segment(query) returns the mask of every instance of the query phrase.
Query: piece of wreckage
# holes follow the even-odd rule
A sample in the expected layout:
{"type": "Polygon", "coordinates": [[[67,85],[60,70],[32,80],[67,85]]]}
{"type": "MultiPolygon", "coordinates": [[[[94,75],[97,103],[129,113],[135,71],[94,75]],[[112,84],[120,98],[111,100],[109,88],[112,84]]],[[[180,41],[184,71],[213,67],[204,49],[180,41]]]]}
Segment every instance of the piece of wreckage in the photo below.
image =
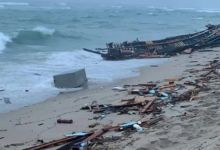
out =
{"type": "Polygon", "coordinates": [[[209,24],[205,26],[207,27],[207,29],[196,33],[177,36],[166,38],[161,40],[149,41],[141,41],[137,40],[132,42],[128,42],[126,41],[122,43],[113,43],[113,42],[106,44],[107,48],[96,48],[96,50],[92,50],[85,48],[82,50],[100,55],[101,55],[102,58],[108,60],[121,60],[139,58],[137,59],[146,58],[167,58],[171,56],[175,55],[178,53],[184,53],[188,54],[197,49],[202,48],[218,45],[220,44],[220,25],[213,25],[209,24]]]}

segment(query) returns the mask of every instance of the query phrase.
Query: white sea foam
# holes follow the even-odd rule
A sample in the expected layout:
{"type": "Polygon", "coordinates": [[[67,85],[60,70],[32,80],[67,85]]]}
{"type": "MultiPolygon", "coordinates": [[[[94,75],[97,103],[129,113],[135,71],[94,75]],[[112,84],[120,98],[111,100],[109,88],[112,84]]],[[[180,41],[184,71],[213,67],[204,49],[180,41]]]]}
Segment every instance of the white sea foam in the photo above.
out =
{"type": "Polygon", "coordinates": [[[195,8],[177,8],[180,10],[195,10],[195,8]]]}
{"type": "Polygon", "coordinates": [[[11,2],[0,2],[0,5],[16,5],[29,6],[29,3],[25,3],[11,2]]]}
{"type": "Polygon", "coordinates": [[[59,3],[59,5],[66,6],[68,4],[64,3],[59,3]]]}
{"type": "Polygon", "coordinates": [[[175,10],[170,8],[164,7],[159,7],[151,6],[147,6],[147,8],[154,9],[159,9],[167,11],[173,11],[175,10]]]}
{"type": "Polygon", "coordinates": [[[152,8],[153,9],[157,7],[153,6],[148,6],[148,8],[152,8]]]}
{"type": "Polygon", "coordinates": [[[11,41],[10,37],[9,37],[4,34],[0,32],[0,52],[1,54],[2,50],[4,50],[7,43],[7,42],[11,42],[11,41]]]}
{"type": "Polygon", "coordinates": [[[52,35],[55,31],[55,29],[49,29],[45,27],[40,26],[33,29],[33,31],[35,31],[40,32],[46,35],[52,35]]]}
{"type": "Polygon", "coordinates": [[[118,8],[122,8],[122,6],[113,6],[111,7],[118,8]]]}
{"type": "Polygon", "coordinates": [[[70,68],[75,69],[86,68],[87,75],[91,80],[89,81],[107,81],[111,82],[115,79],[120,79],[137,75],[138,73],[133,72],[137,67],[141,66],[140,64],[146,65],[150,65],[159,63],[164,61],[168,59],[141,59],[137,60],[117,61],[105,61],[98,55],[89,53],[82,50],[76,50],[78,51],[70,52],[58,52],[51,55],[48,59],[46,63],[48,65],[56,64],[58,70],[62,71],[66,70],[70,70],[70,68]]]}
{"type": "Polygon", "coordinates": [[[35,9],[43,9],[48,10],[61,9],[71,9],[71,7],[32,7],[35,9]]]}
{"type": "Polygon", "coordinates": [[[173,11],[175,10],[170,8],[164,7],[158,9],[162,9],[166,11],[173,11]]]}
{"type": "Polygon", "coordinates": [[[204,8],[196,10],[198,12],[211,13],[220,13],[220,10],[218,9],[211,9],[204,8]]]}
{"type": "Polygon", "coordinates": [[[199,17],[195,19],[199,20],[203,20],[205,18],[201,17],[199,17]]]}

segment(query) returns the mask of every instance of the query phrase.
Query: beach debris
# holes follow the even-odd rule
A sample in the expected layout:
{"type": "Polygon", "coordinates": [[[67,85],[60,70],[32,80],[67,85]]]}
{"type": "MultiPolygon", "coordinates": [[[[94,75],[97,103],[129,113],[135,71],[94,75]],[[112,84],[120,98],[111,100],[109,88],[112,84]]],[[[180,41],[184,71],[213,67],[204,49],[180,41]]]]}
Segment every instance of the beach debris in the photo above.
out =
{"type": "Polygon", "coordinates": [[[201,77],[205,77],[209,75],[213,72],[215,71],[213,70],[210,71],[205,73],[199,76],[201,77]]]}
{"type": "Polygon", "coordinates": [[[73,120],[62,119],[58,119],[57,122],[58,123],[71,124],[73,123],[73,120]]]}
{"type": "Polygon", "coordinates": [[[7,104],[11,104],[10,98],[6,97],[3,98],[3,99],[6,105],[7,104]]]}
{"type": "MultiPolygon", "coordinates": [[[[127,89],[126,88],[130,87],[134,88],[128,90],[128,94],[137,94],[134,96],[130,96],[130,98],[120,100],[119,102],[111,104],[100,104],[96,101],[94,101],[90,104],[85,104],[80,110],[88,110],[93,113],[98,115],[93,118],[97,120],[105,118],[109,113],[116,113],[122,115],[141,115],[141,119],[137,120],[133,120],[127,123],[125,122],[121,124],[114,126],[109,126],[102,129],[94,130],[87,133],[83,132],[77,133],[67,134],[65,139],[54,141],[37,146],[36,150],[63,143],[70,142],[57,150],[74,149],[79,149],[81,148],[90,149],[109,141],[102,137],[103,134],[113,129],[116,133],[112,135],[111,139],[121,139],[123,135],[127,133],[131,134],[137,132],[141,132],[146,131],[147,127],[151,127],[160,121],[164,120],[165,116],[161,114],[170,109],[173,110],[177,102],[186,101],[191,102],[189,101],[195,100],[200,92],[210,89],[207,83],[213,82],[217,79],[219,79],[218,72],[212,67],[208,67],[200,70],[187,70],[187,72],[193,73],[199,73],[206,70],[210,74],[199,77],[199,74],[195,77],[191,75],[190,81],[186,81],[185,78],[175,78],[165,79],[164,81],[170,84],[166,84],[157,86],[154,82],[150,82],[145,84],[129,85],[125,85],[122,87],[117,87],[113,90],[127,89]],[[139,121],[151,113],[149,120],[148,118],[142,121],[139,121]],[[184,92],[180,91],[184,89],[184,92]]],[[[184,112],[183,114],[181,111],[180,115],[174,117],[186,118],[187,117],[196,117],[184,112]]],[[[96,122],[87,126],[90,128],[97,127],[100,123],[96,122]]],[[[190,105],[187,104],[183,105],[178,106],[183,109],[194,105],[190,105]]],[[[32,150],[36,148],[26,149],[27,150],[32,150]]]]}
{"type": "Polygon", "coordinates": [[[191,61],[188,63],[194,63],[199,61],[191,61]]]}
{"type": "Polygon", "coordinates": [[[42,123],[38,124],[38,126],[40,126],[44,124],[45,123],[42,123]]]}
{"type": "Polygon", "coordinates": [[[153,83],[152,81],[152,83],[138,84],[140,86],[151,88],[158,86],[157,85],[157,83],[153,83]]]}
{"type": "Polygon", "coordinates": [[[141,111],[142,113],[146,112],[149,107],[150,109],[150,106],[154,103],[155,99],[151,101],[145,106],[143,108],[141,111]]]}
{"type": "Polygon", "coordinates": [[[0,139],[3,139],[5,137],[0,137],[0,139]]]}
{"type": "Polygon", "coordinates": [[[27,148],[23,149],[24,150],[39,150],[47,148],[52,146],[56,146],[62,143],[65,143],[79,139],[82,137],[91,135],[95,132],[90,132],[86,134],[81,134],[74,136],[64,138],[57,140],[52,141],[50,142],[44,143],[40,145],[27,148]]]}
{"type": "Polygon", "coordinates": [[[100,124],[96,122],[97,123],[94,123],[90,125],[89,124],[89,128],[93,128],[97,126],[98,125],[100,124]]]}
{"type": "Polygon", "coordinates": [[[45,143],[44,142],[43,140],[39,140],[38,138],[37,142],[41,143],[45,143]]]}
{"type": "Polygon", "coordinates": [[[158,67],[158,65],[150,65],[150,67],[158,67]]]}
{"type": "Polygon", "coordinates": [[[41,76],[41,74],[39,73],[34,73],[34,75],[41,76]]]}
{"type": "Polygon", "coordinates": [[[0,130],[0,132],[4,132],[8,130],[5,129],[4,130],[0,130]]]}
{"type": "Polygon", "coordinates": [[[185,50],[181,53],[184,54],[188,54],[192,53],[192,48],[189,48],[185,50]]]}
{"type": "Polygon", "coordinates": [[[81,132],[79,133],[77,133],[67,134],[66,137],[70,137],[79,136],[84,136],[88,134],[89,133],[81,132]]]}
{"type": "Polygon", "coordinates": [[[16,143],[8,145],[7,145],[4,147],[9,148],[12,146],[16,147],[19,146],[23,146],[25,144],[23,143],[16,143]]]}
{"type": "Polygon", "coordinates": [[[184,78],[173,78],[171,79],[165,79],[166,82],[172,82],[176,81],[180,81],[184,78]]]}
{"type": "Polygon", "coordinates": [[[172,84],[172,82],[169,82],[169,85],[165,85],[158,88],[161,90],[167,88],[171,88],[176,87],[176,84],[172,84]]]}
{"type": "Polygon", "coordinates": [[[55,75],[53,77],[54,82],[54,86],[57,88],[77,88],[85,84],[88,80],[86,74],[85,68],[81,68],[83,69],[74,70],[73,72],[63,74],[55,75]]]}
{"type": "Polygon", "coordinates": [[[72,149],[80,148],[81,147],[86,147],[90,142],[91,141],[96,138],[101,136],[103,134],[110,130],[112,127],[113,126],[107,126],[102,129],[95,132],[84,140],[77,146],[73,146],[72,149]]]}
{"type": "Polygon", "coordinates": [[[191,105],[182,105],[184,106],[180,106],[180,108],[185,108],[193,106],[191,105]]]}
{"type": "Polygon", "coordinates": [[[127,91],[127,89],[122,87],[115,87],[111,90],[120,91],[118,92],[123,91],[127,91]]]}
{"type": "Polygon", "coordinates": [[[116,133],[112,135],[112,139],[114,140],[118,140],[118,139],[122,138],[122,133],[118,132],[120,133],[116,133]]]}
{"type": "MultiPolygon", "coordinates": [[[[85,48],[82,50],[99,55],[104,59],[109,60],[125,60],[129,59],[154,58],[168,58],[171,56],[183,54],[189,54],[196,50],[197,49],[206,48],[212,46],[217,46],[220,44],[219,43],[216,39],[220,37],[220,35],[219,31],[220,25],[211,25],[212,26],[211,28],[207,27],[205,30],[191,34],[186,34],[184,35],[171,37],[159,40],[149,41],[139,41],[138,39],[129,42],[127,41],[119,43],[115,43],[111,42],[106,44],[106,48],[100,48],[103,49],[108,49],[104,52],[99,51],[101,50],[93,50],[85,48]]],[[[210,50],[206,49],[203,49],[199,52],[212,51],[210,48],[210,50]]]]}
{"type": "Polygon", "coordinates": [[[202,50],[198,50],[198,52],[210,52],[214,50],[211,49],[200,49],[202,50]]]}
{"type": "Polygon", "coordinates": [[[134,124],[133,127],[134,128],[139,132],[142,132],[143,130],[142,126],[141,128],[140,125],[136,124],[134,124]]]}
{"type": "Polygon", "coordinates": [[[182,94],[179,95],[176,100],[179,101],[188,101],[186,100],[191,101],[194,97],[195,99],[196,94],[197,96],[198,94],[201,90],[200,88],[194,88],[196,89],[191,89],[187,91],[182,94]]]}

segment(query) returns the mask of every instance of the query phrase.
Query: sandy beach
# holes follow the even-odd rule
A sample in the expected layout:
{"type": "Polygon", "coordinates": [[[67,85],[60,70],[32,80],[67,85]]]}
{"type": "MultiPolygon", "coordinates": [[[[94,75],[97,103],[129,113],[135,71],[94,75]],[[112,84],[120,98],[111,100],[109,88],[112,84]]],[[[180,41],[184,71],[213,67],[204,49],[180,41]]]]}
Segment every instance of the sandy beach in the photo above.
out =
{"type": "MultiPolygon", "coordinates": [[[[109,85],[93,89],[88,89],[71,93],[64,93],[45,101],[4,114],[0,114],[0,149],[15,150],[19,150],[33,146],[37,141],[42,139],[46,142],[66,137],[64,135],[74,132],[87,132],[92,130],[87,126],[95,122],[92,118],[97,115],[79,108],[96,100],[100,104],[112,104],[134,96],[127,94],[127,91],[118,92],[111,89],[115,86],[122,86],[126,84],[143,84],[151,81],[155,82],[158,81],[159,85],[165,85],[164,79],[169,78],[186,77],[184,81],[189,80],[193,80],[197,76],[184,71],[188,69],[201,69],[205,67],[197,64],[207,64],[219,56],[219,51],[214,52],[196,52],[189,55],[183,55],[172,57],[169,61],[155,67],[148,66],[140,68],[140,75],[136,77],[125,79],[109,85]],[[74,124],[56,124],[57,119],[72,119],[74,124]],[[8,148],[4,147],[14,143],[25,143],[20,146],[9,146],[8,148]]],[[[135,133],[124,139],[123,141],[111,142],[104,146],[120,149],[132,150],[136,149],[141,150],[160,150],[164,149],[171,150],[215,150],[219,149],[220,130],[219,125],[220,114],[219,109],[220,105],[219,96],[220,94],[218,82],[213,82],[209,84],[212,90],[200,93],[198,98],[192,101],[178,103],[172,107],[163,107],[164,114],[166,118],[153,127],[147,129],[142,133],[135,133]],[[185,113],[190,114],[183,117],[177,117],[185,113]],[[182,105],[190,105],[185,108],[181,108],[182,105]]],[[[107,115],[104,119],[96,121],[100,124],[93,129],[100,129],[105,125],[116,125],[129,122],[140,119],[140,115],[126,115],[128,114],[119,115],[114,113],[107,115]]],[[[114,132],[109,132],[108,135],[114,134],[114,132]]],[[[49,149],[57,149],[57,147],[53,147],[49,149]]],[[[151,115],[145,117],[150,119],[151,115]]]]}

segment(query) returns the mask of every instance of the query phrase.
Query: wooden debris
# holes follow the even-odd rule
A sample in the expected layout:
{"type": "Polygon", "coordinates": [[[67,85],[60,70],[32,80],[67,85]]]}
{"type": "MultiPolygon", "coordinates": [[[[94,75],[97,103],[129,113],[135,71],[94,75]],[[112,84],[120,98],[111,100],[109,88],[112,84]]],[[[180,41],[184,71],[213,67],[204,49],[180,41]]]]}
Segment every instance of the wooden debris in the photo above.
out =
{"type": "Polygon", "coordinates": [[[89,128],[93,128],[98,125],[100,124],[96,122],[97,123],[94,123],[90,125],[89,124],[89,128]]]}
{"type": "Polygon", "coordinates": [[[180,81],[183,79],[181,78],[174,78],[172,79],[165,79],[166,82],[169,82],[180,81]]]}
{"type": "Polygon", "coordinates": [[[159,87],[160,91],[162,89],[169,88],[176,87],[176,84],[169,84],[171,85],[166,85],[159,87]]]}
{"type": "MultiPolygon", "coordinates": [[[[71,137],[65,138],[57,140],[56,140],[46,143],[36,146],[24,149],[22,150],[39,150],[43,149],[56,145],[63,143],[64,143],[75,140],[81,137],[82,136],[75,136],[71,137]]],[[[95,132],[90,132],[86,135],[91,135],[95,132]]]]}
{"type": "Polygon", "coordinates": [[[150,109],[150,107],[154,102],[156,100],[153,100],[151,101],[145,106],[144,107],[141,111],[142,113],[146,112],[149,107],[150,109]]]}

